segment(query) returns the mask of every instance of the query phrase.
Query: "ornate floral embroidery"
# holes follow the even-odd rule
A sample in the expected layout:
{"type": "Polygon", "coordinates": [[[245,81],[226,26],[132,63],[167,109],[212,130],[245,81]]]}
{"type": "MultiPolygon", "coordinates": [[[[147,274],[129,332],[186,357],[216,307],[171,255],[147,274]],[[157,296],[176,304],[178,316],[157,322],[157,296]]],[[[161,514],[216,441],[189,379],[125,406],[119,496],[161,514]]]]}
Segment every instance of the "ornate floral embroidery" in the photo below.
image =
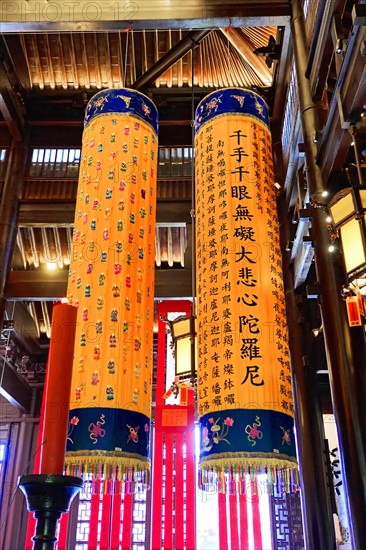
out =
{"type": "Polygon", "coordinates": [[[106,432],[104,428],[100,427],[105,424],[105,419],[104,421],[105,416],[101,413],[100,419],[96,424],[92,423],[89,425],[88,429],[90,433],[90,438],[93,442],[95,445],[98,441],[98,437],[104,437],[106,432]]]}
{"type": "Polygon", "coordinates": [[[79,418],[75,416],[73,416],[69,422],[69,426],[67,436],[67,440],[69,440],[73,445],[73,440],[71,439],[71,435],[73,431],[75,426],[79,423],[79,418]]]}
{"type": "Polygon", "coordinates": [[[246,96],[242,96],[234,95],[232,93],[231,97],[232,97],[238,101],[240,106],[240,108],[242,108],[244,103],[245,97],[246,96]]]}
{"type": "Polygon", "coordinates": [[[128,424],[125,425],[128,427],[130,433],[127,439],[127,443],[129,443],[131,441],[135,443],[138,443],[138,434],[139,426],[138,426],[134,428],[128,424]]]}
{"type": "Polygon", "coordinates": [[[151,109],[144,103],[142,103],[142,109],[145,115],[148,116],[150,115],[151,111],[151,109]]]}
{"type": "Polygon", "coordinates": [[[220,441],[224,441],[230,445],[230,442],[226,438],[229,431],[229,427],[233,426],[234,419],[227,417],[223,422],[221,427],[219,423],[220,419],[219,417],[215,422],[213,418],[209,418],[207,422],[211,425],[209,430],[206,426],[202,428],[202,451],[209,451],[213,448],[214,444],[218,444],[220,441]]]}
{"type": "Polygon", "coordinates": [[[223,102],[221,101],[222,93],[220,96],[213,98],[205,104],[203,108],[206,108],[208,111],[207,115],[208,114],[209,116],[212,112],[216,112],[218,108],[219,103],[223,102]]]}
{"type": "Polygon", "coordinates": [[[291,440],[290,429],[286,430],[281,426],[280,427],[283,432],[282,440],[282,444],[283,446],[285,442],[287,445],[291,445],[291,440]]]}
{"type": "Polygon", "coordinates": [[[93,107],[94,107],[96,111],[97,111],[99,108],[101,112],[104,108],[104,104],[108,102],[108,100],[109,94],[106,95],[97,99],[93,102],[93,107]]]}
{"type": "Polygon", "coordinates": [[[251,443],[253,447],[256,443],[255,439],[262,439],[263,435],[263,433],[259,430],[258,429],[259,426],[261,426],[260,417],[256,416],[252,426],[248,424],[245,429],[245,433],[248,434],[248,439],[251,443]]]}

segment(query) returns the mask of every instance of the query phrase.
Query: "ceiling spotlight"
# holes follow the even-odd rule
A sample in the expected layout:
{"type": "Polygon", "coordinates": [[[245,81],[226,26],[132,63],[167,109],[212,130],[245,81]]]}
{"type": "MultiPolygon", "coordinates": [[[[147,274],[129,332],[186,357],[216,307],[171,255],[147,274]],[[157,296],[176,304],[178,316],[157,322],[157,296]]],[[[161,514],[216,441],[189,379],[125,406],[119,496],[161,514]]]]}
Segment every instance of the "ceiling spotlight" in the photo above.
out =
{"type": "Polygon", "coordinates": [[[332,221],[332,217],[328,215],[325,219],[325,220],[327,223],[331,223],[332,221]]]}
{"type": "Polygon", "coordinates": [[[48,270],[52,271],[57,269],[57,264],[54,262],[47,262],[46,265],[48,270]]]}
{"type": "Polygon", "coordinates": [[[328,191],[324,190],[321,194],[322,197],[324,198],[328,196],[329,195],[328,191]]]}
{"type": "Polygon", "coordinates": [[[335,247],[333,244],[329,246],[328,249],[329,252],[332,253],[335,251],[335,247]]]}

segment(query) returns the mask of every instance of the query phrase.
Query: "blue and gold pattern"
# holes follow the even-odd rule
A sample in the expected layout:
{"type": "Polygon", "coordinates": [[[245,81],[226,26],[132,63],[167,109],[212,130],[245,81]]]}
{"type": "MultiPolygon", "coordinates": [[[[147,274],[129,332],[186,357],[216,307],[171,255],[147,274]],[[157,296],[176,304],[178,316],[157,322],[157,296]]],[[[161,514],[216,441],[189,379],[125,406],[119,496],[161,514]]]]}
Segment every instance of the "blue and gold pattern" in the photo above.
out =
{"type": "Polygon", "coordinates": [[[269,121],[268,106],[262,97],[253,91],[239,88],[228,88],[230,89],[218,90],[213,92],[204,98],[199,104],[196,111],[195,124],[195,132],[198,132],[202,125],[211,120],[213,116],[227,115],[231,113],[240,116],[251,116],[259,120],[269,127],[269,121]]]}
{"type": "MultiPolygon", "coordinates": [[[[139,118],[148,124],[153,128],[155,134],[158,135],[158,114],[155,106],[149,98],[140,92],[130,89],[125,89],[122,91],[119,89],[108,89],[100,92],[93,96],[87,106],[84,121],[84,128],[89,124],[92,119],[99,115],[105,115],[113,113],[120,115],[123,114],[132,114],[134,117],[139,118]]],[[[115,138],[115,133],[111,133],[110,140],[113,142],[115,138]]]]}

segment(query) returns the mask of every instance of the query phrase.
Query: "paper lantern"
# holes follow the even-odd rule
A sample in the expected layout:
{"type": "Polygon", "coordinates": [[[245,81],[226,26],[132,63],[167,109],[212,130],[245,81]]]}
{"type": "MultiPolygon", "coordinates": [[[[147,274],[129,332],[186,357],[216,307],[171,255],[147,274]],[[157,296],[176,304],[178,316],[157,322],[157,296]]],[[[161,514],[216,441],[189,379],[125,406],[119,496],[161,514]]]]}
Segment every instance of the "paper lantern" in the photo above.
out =
{"type": "Polygon", "coordinates": [[[89,101],[86,111],[72,253],[68,291],[69,302],[78,306],[78,315],[70,406],[69,429],[66,463],[69,473],[92,472],[96,479],[124,481],[132,491],[133,482],[146,482],[149,469],[149,458],[153,325],[157,143],[157,110],[151,101],[139,92],[127,89],[107,89],[97,94],[89,101]]]}
{"type": "Polygon", "coordinates": [[[297,484],[295,449],[293,427],[293,408],[281,257],[277,221],[268,110],[262,98],[251,91],[233,88],[214,92],[201,101],[196,111],[195,133],[196,183],[196,254],[197,276],[198,402],[200,426],[200,486],[212,488],[214,483],[221,492],[245,491],[246,474],[268,473],[269,484],[282,482],[287,491],[297,484]]]}

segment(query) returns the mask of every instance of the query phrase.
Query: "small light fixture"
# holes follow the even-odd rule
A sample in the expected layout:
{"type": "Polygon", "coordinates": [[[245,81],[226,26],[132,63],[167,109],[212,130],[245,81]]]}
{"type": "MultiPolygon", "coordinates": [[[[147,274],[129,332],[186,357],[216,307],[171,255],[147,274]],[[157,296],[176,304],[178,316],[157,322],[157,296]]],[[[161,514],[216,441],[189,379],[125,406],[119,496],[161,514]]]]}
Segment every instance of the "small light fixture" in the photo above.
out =
{"type": "Polygon", "coordinates": [[[190,378],[193,384],[196,376],[196,366],[197,362],[196,357],[196,352],[197,348],[196,341],[196,318],[192,316],[181,316],[172,321],[169,322],[173,339],[175,346],[176,370],[176,375],[179,379],[190,378]]]}
{"type": "Polygon", "coordinates": [[[327,223],[331,223],[332,221],[332,217],[328,215],[325,219],[325,220],[327,223]]]}
{"type": "Polygon", "coordinates": [[[358,278],[364,278],[366,275],[366,188],[351,187],[339,191],[331,200],[328,205],[328,209],[332,218],[334,230],[340,237],[342,246],[344,262],[347,275],[348,283],[358,278]]]}
{"type": "Polygon", "coordinates": [[[324,199],[325,198],[329,195],[329,192],[325,190],[321,193],[321,195],[324,199]]]}
{"type": "Polygon", "coordinates": [[[57,263],[55,262],[47,262],[46,265],[48,270],[53,271],[57,269],[57,263]]]}
{"type": "Polygon", "coordinates": [[[332,243],[330,246],[329,244],[328,251],[331,253],[335,252],[335,247],[332,243]]]}
{"type": "Polygon", "coordinates": [[[323,327],[322,325],[318,328],[316,328],[312,329],[313,336],[316,338],[323,333],[323,327]]]}

